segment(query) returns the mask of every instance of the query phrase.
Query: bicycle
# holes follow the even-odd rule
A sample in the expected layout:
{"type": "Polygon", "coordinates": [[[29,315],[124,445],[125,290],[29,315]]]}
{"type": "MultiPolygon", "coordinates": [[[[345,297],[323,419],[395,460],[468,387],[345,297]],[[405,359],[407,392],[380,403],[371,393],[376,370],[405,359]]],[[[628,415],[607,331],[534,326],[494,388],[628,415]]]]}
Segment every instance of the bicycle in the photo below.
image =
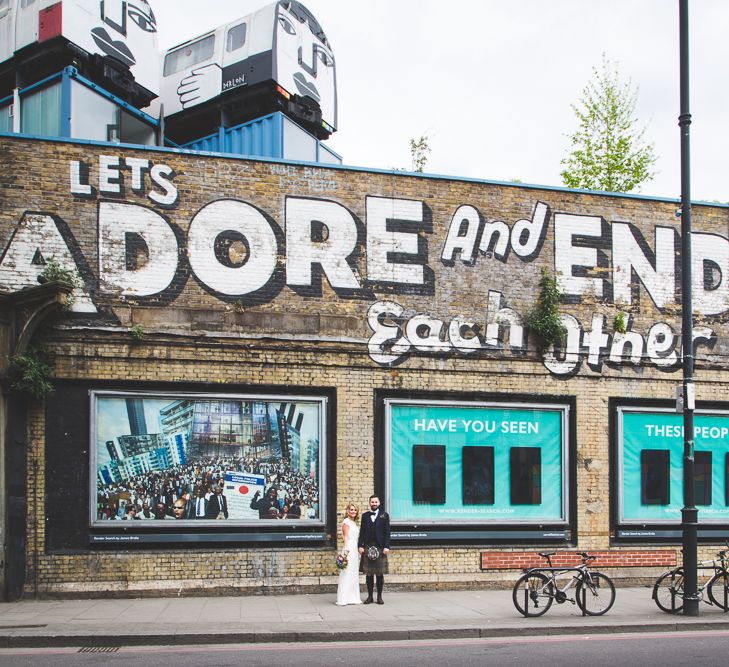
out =
{"type": "MultiPolygon", "coordinates": [[[[714,573],[704,584],[697,586],[697,594],[700,600],[710,605],[714,605],[720,608],[725,612],[729,611],[729,574],[727,568],[729,549],[718,551],[717,558],[698,563],[697,569],[706,570],[712,569],[714,573]],[[708,599],[704,598],[704,591],[707,591],[708,599]]],[[[652,597],[659,609],[668,613],[678,613],[683,609],[684,589],[684,566],[679,566],[659,576],[654,585],[652,597]]]]}
{"type": "Polygon", "coordinates": [[[582,559],[582,564],[575,567],[552,567],[551,557],[557,552],[540,552],[539,556],[546,559],[548,566],[528,569],[515,583],[512,596],[515,607],[525,617],[541,616],[549,609],[555,600],[559,605],[568,601],[578,606],[584,614],[596,616],[605,614],[613,605],[615,598],[615,587],[611,579],[603,573],[589,570],[588,563],[598,558],[583,551],[578,554],[582,559]],[[571,573],[570,578],[561,589],[557,580],[571,573]],[[575,585],[575,597],[571,598],[567,595],[575,585]]]}

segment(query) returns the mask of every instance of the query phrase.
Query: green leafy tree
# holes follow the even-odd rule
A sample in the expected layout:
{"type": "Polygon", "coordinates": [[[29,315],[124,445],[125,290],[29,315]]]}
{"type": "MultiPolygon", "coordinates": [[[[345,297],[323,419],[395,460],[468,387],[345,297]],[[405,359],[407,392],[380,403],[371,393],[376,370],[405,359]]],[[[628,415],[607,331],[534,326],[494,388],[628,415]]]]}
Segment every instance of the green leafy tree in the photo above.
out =
{"type": "Polygon", "coordinates": [[[578,120],[577,130],[570,136],[571,149],[568,156],[560,162],[566,168],[560,173],[566,187],[617,192],[629,192],[653,178],[652,168],[656,161],[653,145],[645,141],[645,128],[640,128],[635,113],[637,90],[632,88],[630,80],[621,83],[618,68],[603,56],[602,69],[593,68],[594,78],[585,86],[578,104],[571,106],[578,120]]]}

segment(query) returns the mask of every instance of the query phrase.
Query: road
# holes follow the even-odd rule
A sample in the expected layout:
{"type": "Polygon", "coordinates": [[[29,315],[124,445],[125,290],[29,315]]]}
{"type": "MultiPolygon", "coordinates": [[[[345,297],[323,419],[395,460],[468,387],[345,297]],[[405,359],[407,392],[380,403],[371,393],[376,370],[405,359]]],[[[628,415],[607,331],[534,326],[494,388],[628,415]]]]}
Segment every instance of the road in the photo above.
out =
{"type": "Polygon", "coordinates": [[[347,665],[351,667],[368,667],[381,664],[424,667],[448,665],[545,665],[607,667],[630,665],[670,667],[694,664],[704,667],[723,666],[727,664],[726,650],[729,631],[691,631],[687,632],[505,638],[377,642],[269,644],[131,647],[100,647],[25,649],[0,649],[0,667],[84,665],[166,667],[197,667],[201,664],[223,667],[229,665],[319,667],[327,665],[347,665]]]}

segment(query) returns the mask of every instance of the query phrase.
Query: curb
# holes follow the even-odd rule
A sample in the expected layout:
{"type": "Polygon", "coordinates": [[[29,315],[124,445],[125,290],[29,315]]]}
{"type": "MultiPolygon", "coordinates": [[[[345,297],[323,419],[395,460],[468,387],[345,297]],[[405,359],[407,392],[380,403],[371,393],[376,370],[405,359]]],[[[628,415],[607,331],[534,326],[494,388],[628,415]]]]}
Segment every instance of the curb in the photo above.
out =
{"type": "Polygon", "coordinates": [[[345,631],[277,632],[188,633],[147,635],[75,634],[0,635],[0,648],[104,647],[171,646],[214,644],[311,643],[393,641],[440,639],[455,639],[502,638],[532,636],[585,635],[685,632],[715,630],[729,630],[729,620],[684,622],[674,621],[658,623],[588,625],[530,626],[489,628],[483,627],[464,627],[403,630],[345,631]]]}

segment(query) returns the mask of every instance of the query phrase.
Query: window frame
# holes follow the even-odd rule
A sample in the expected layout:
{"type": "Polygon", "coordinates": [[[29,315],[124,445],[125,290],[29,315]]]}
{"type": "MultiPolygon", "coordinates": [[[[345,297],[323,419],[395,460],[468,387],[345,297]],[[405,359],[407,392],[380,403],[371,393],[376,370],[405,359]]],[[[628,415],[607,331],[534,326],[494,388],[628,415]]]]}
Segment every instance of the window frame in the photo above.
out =
{"type": "Polygon", "coordinates": [[[244,47],[248,38],[248,33],[247,22],[243,21],[231,27],[226,30],[225,43],[225,53],[233,53],[244,47]],[[234,48],[230,48],[230,39],[232,32],[241,27],[242,25],[243,31],[243,40],[239,45],[234,48]]]}
{"type": "Polygon", "coordinates": [[[165,78],[177,75],[181,72],[194,67],[215,58],[215,48],[216,36],[215,32],[211,32],[192,41],[186,43],[178,47],[167,52],[163,60],[162,75],[165,78]],[[211,47],[210,54],[204,58],[190,63],[186,63],[182,66],[170,71],[167,70],[167,64],[170,59],[174,57],[182,50],[201,44],[207,40],[211,41],[211,47]]]}

